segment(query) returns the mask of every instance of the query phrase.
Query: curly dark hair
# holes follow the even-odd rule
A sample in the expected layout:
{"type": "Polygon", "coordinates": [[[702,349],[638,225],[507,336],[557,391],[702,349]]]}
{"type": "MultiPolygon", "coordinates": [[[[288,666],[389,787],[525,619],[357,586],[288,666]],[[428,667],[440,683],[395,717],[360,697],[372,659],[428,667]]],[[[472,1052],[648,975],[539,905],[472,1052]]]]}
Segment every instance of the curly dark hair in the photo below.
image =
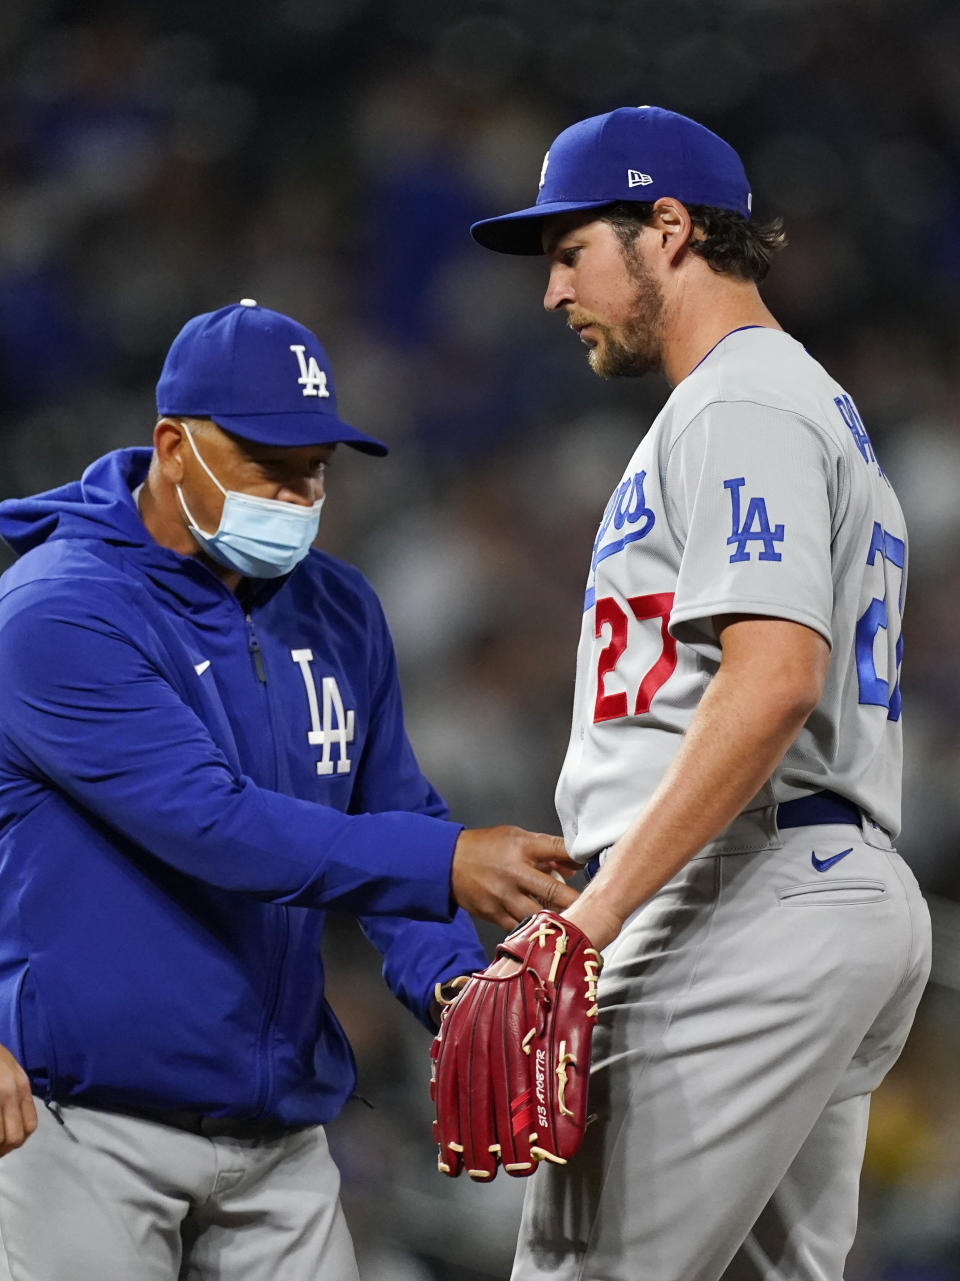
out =
{"type": "MultiPolygon", "coordinates": [[[[690,249],[704,259],[714,271],[760,284],[766,278],[773,256],[788,243],[781,219],[777,218],[765,223],[755,224],[737,213],[709,205],[686,205],[696,234],[690,241],[690,249]]],[[[629,250],[640,228],[651,221],[654,207],[652,203],[620,201],[604,208],[599,217],[611,224],[624,247],[629,250]]]]}

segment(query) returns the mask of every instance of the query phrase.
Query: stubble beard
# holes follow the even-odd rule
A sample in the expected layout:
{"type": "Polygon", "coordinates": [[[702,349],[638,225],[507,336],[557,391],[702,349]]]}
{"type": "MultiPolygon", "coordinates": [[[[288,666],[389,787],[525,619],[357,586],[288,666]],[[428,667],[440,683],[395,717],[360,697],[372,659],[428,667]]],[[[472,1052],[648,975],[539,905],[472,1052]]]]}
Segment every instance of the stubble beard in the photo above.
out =
{"type": "Polygon", "coordinates": [[[601,338],[589,352],[588,361],[593,372],[605,379],[624,377],[640,377],[662,369],[663,319],[664,304],[662,295],[656,282],[637,257],[627,252],[625,258],[629,275],[636,285],[633,317],[618,328],[616,335],[610,327],[591,321],[593,328],[599,331],[601,338]]]}

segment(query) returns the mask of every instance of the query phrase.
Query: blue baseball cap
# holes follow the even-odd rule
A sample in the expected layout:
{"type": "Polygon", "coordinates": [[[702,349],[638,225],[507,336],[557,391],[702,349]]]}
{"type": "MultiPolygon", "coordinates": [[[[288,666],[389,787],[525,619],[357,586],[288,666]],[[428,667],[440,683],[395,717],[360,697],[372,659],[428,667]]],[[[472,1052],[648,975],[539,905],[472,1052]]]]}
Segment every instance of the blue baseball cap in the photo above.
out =
{"type": "Polygon", "coordinates": [[[186,323],[170,346],[157,386],[157,409],[162,416],[211,418],[225,430],[243,438],[267,445],[296,446],[344,443],[371,455],[386,455],[387,446],[339,419],[329,359],[313,332],[283,314],[264,308],[250,298],[193,318],[186,323]]]}
{"type": "Polygon", "coordinates": [[[536,205],[519,211],[473,223],[471,233],[478,244],[502,253],[530,255],[543,253],[541,240],[542,220],[549,215],[598,208],[620,201],[652,202],[662,196],[671,196],[687,204],[700,204],[730,210],[750,218],[752,193],[740,157],[725,141],[698,123],[682,115],[655,106],[624,107],[579,122],[564,130],[554,141],[544,159],[536,205]]]}

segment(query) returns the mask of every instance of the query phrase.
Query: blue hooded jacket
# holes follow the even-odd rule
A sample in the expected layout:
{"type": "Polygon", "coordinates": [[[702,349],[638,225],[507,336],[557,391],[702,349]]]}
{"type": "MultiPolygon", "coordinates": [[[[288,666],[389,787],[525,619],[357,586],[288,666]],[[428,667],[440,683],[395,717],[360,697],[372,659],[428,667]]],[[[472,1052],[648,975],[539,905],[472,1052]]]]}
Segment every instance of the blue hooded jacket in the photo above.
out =
{"type": "Polygon", "coordinates": [[[25,1066],[36,1094],[106,1109],[194,1109],[212,1116],[270,1117],[291,1125],[329,1121],[354,1089],[355,1071],[349,1044],[325,1000],[319,945],[326,907],[353,912],[382,954],[389,987],[426,1023],[434,982],[486,965],[470,920],[450,900],[450,864],[459,826],[445,821],[444,803],[420,771],[405,734],[393,646],[377,598],[358,571],[316,550],[285,579],[244,583],[236,595],[199,561],[157,545],[141,521],[131,492],[145,479],[152,452],[133,448],[109,454],[90,466],[80,481],[39,496],[0,503],[0,533],[21,557],[0,580],[0,1038],[25,1066]]]}

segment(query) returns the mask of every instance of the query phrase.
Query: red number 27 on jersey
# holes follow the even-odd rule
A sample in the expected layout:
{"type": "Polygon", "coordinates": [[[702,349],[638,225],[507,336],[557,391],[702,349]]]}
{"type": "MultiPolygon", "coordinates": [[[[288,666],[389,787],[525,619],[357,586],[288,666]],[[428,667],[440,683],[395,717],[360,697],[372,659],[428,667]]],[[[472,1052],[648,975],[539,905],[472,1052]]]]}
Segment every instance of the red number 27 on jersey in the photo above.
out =
{"type": "MultiPolygon", "coordinates": [[[[610,627],[610,641],[599,653],[597,673],[597,692],[594,715],[594,723],[628,716],[629,706],[626,692],[605,693],[604,680],[614,669],[627,647],[629,617],[613,597],[597,599],[595,607],[595,638],[600,639],[605,625],[610,627]]],[[[665,592],[627,598],[627,602],[635,619],[641,621],[659,618],[662,644],[660,655],[642,679],[637,692],[633,714],[639,715],[649,711],[653,696],[666,682],[675,669],[677,661],[676,641],[668,632],[669,619],[674,599],[674,593],[665,592]]]]}

